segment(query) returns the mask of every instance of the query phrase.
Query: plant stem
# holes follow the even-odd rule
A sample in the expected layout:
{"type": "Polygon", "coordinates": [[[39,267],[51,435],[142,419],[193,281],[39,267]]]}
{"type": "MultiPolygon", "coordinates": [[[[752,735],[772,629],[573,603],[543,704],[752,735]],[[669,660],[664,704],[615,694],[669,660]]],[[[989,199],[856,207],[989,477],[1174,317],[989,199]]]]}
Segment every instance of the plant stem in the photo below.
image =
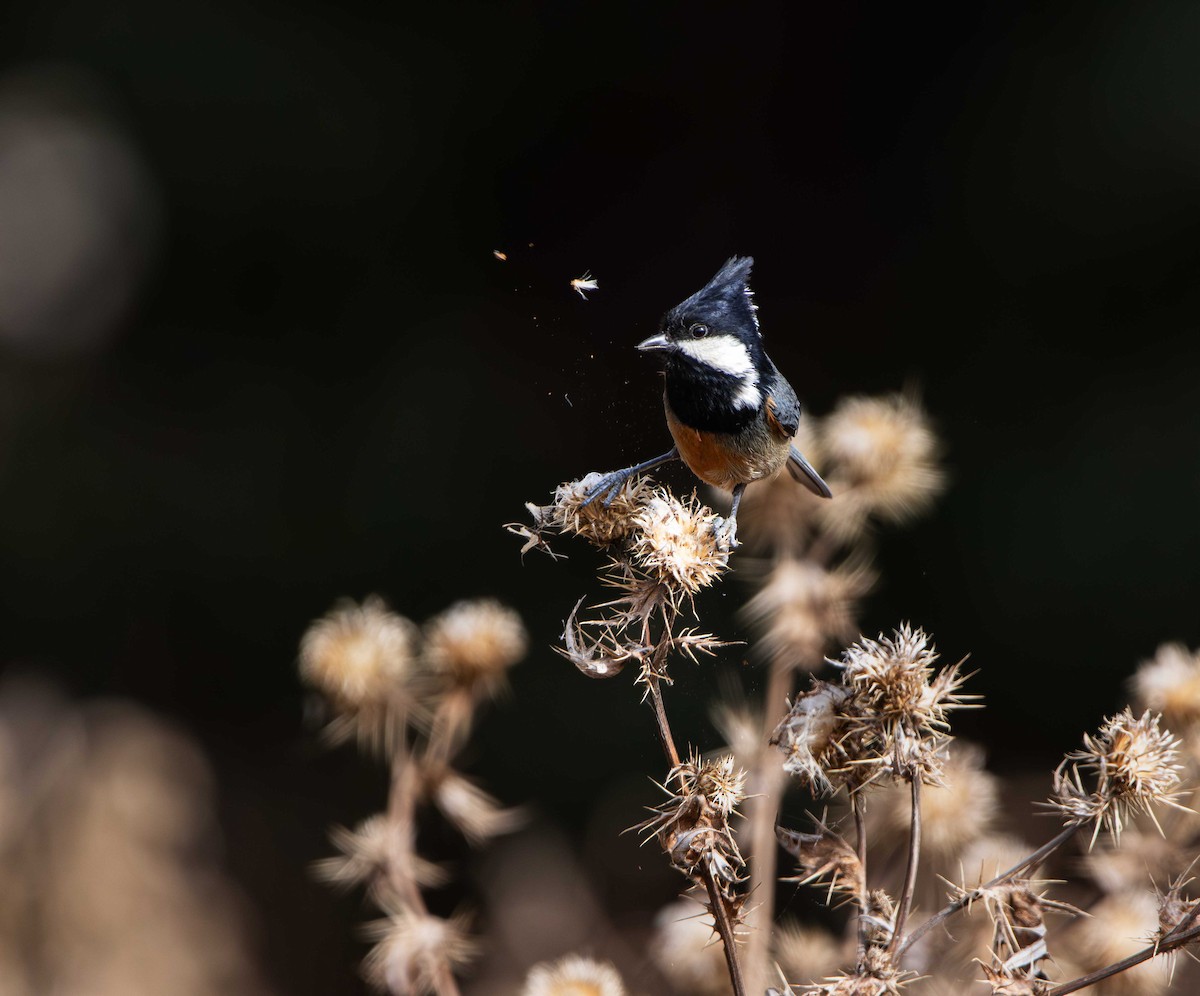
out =
{"type": "Polygon", "coordinates": [[[867,946],[867,925],[865,920],[869,891],[867,887],[867,843],[864,800],[861,792],[851,792],[851,799],[856,827],[856,846],[860,869],[861,892],[857,898],[859,909],[857,922],[858,928],[858,937],[856,965],[863,965],[867,946]]]}
{"type": "MultiPolygon", "coordinates": [[[[387,813],[391,825],[403,838],[403,851],[410,853],[416,852],[416,811],[421,789],[421,773],[401,734],[393,751],[391,763],[391,777],[387,813]]],[[[389,868],[390,884],[404,904],[420,916],[427,916],[429,912],[419,888],[411,876],[399,874],[399,865],[393,862],[389,868]]],[[[448,964],[444,962],[437,966],[433,984],[435,996],[460,996],[460,991],[448,964]]]]}
{"type": "Polygon", "coordinates": [[[920,855],[922,822],[921,815],[921,776],[919,770],[913,773],[911,785],[911,818],[908,863],[899,907],[896,916],[892,939],[890,946],[894,958],[897,954],[897,950],[912,903],[920,855]]]}
{"type": "Polygon", "coordinates": [[[1081,824],[1071,824],[1029,856],[1005,872],[997,876],[985,884],[967,892],[952,901],[919,926],[897,946],[893,957],[898,958],[930,930],[970,904],[987,890],[1039,865],[1074,837],[1081,824]]]}
{"type": "Polygon", "coordinates": [[[681,762],[666,714],[660,686],[660,679],[656,676],[649,676],[647,683],[653,705],[653,711],[657,723],[660,740],[667,758],[673,771],[679,767],[681,762]]]}
{"type": "Polygon", "coordinates": [[[712,872],[705,868],[704,880],[709,899],[709,905],[714,917],[714,923],[722,939],[728,971],[735,996],[746,996],[746,991],[736,950],[736,940],[733,927],[730,921],[724,898],[712,872]]]}
{"type": "MultiPolygon", "coordinates": [[[[721,937],[731,981],[735,996],[747,996],[737,954],[735,933],[719,885],[713,872],[705,863],[702,874],[716,928],[721,937]]],[[[677,771],[681,763],[667,717],[660,686],[662,674],[661,666],[666,653],[656,649],[646,680],[664,752],[673,771],[677,771]]],[[[666,647],[670,644],[664,640],[660,647],[666,647]]],[[[437,996],[454,996],[441,993],[437,996]]]]}
{"type": "Polygon", "coordinates": [[[1157,942],[1122,960],[1088,974],[1058,985],[1048,990],[1046,996],[1062,996],[1085,988],[1144,962],[1160,954],[1169,952],[1200,938],[1200,927],[1193,922],[1200,911],[1199,905],[1175,928],[1157,942]],[[1187,929],[1180,930],[1190,923],[1187,929]]]}

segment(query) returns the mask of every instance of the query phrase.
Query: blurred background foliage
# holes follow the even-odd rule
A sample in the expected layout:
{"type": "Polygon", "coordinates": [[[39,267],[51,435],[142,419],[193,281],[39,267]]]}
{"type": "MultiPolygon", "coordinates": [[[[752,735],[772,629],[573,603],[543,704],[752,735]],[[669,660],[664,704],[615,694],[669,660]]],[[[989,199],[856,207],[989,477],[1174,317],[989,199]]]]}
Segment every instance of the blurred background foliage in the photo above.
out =
{"type": "MultiPolygon", "coordinates": [[[[931,515],[878,541],[882,582],[863,613],[867,634],[910,620],[931,632],[948,660],[969,654],[988,707],[958,728],[988,745],[994,769],[1047,768],[1126,698],[1125,677],[1165,639],[1200,644],[1196,581],[1200,551],[1196,316],[1200,298],[1200,8],[1189,4],[754,5],[424,4],[41,0],[9,4],[0,46],[0,521],[3,667],[54,678],[70,695],[130,697],[193,735],[213,764],[226,860],[256,917],[259,954],[274,987],[290,993],[346,991],[362,946],[350,929],[363,911],[310,881],[306,864],[327,852],[326,827],[373,812],[386,777],[347,751],[325,751],[294,669],[299,634],[338,597],[379,592],[400,612],[422,620],[462,596],[499,595],[524,614],[535,650],[513,676],[514,693],[487,716],[467,760],[489,789],[576,833],[618,916],[650,882],[658,906],[679,884],[655,857],[611,841],[661,765],[650,722],[628,680],[591,683],[549,651],[576,596],[597,590],[587,550],[555,566],[500,530],[561,481],[661,452],[666,439],[655,372],[631,347],[732,253],[757,257],[754,285],[771,353],[815,414],[847,395],[917,387],[943,439],[951,487],[931,515]],[[585,303],[567,284],[588,269],[601,286],[585,303]]],[[[736,649],[670,691],[691,739],[715,744],[705,709],[727,673],[758,687],[736,649]]],[[[702,617],[723,637],[746,638],[734,611],[751,591],[734,579],[702,603],[702,617]]]]}

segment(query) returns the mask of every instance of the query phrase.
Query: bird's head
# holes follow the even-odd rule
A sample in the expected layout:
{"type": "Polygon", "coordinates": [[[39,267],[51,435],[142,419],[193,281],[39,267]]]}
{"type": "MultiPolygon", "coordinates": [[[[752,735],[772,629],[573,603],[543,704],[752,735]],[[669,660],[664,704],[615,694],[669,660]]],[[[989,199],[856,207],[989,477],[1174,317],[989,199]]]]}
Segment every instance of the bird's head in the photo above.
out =
{"type": "Polygon", "coordinates": [[[732,395],[738,407],[757,407],[763,401],[757,387],[766,360],[748,281],[753,261],[752,257],[733,257],[726,262],[708,284],[666,313],[659,333],[641,342],[637,348],[644,351],[656,351],[665,354],[668,377],[675,375],[729,381],[734,388],[732,395]]]}

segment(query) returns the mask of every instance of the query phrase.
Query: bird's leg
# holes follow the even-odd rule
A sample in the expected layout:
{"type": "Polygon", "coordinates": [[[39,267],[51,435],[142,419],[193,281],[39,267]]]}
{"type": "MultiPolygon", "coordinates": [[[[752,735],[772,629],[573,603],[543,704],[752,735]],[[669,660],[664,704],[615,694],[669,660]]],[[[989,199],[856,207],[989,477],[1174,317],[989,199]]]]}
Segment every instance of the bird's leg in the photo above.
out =
{"type": "Polygon", "coordinates": [[[736,520],[738,509],[748,483],[740,483],[734,486],[732,493],[732,500],[730,514],[726,520],[725,527],[731,546],[737,546],[736,535],[736,520]]]}
{"type": "Polygon", "coordinates": [[[666,453],[628,468],[602,475],[599,481],[591,487],[582,507],[589,505],[598,498],[603,497],[603,503],[605,507],[609,506],[622,486],[633,476],[679,458],[678,448],[674,447],[666,453]]]}

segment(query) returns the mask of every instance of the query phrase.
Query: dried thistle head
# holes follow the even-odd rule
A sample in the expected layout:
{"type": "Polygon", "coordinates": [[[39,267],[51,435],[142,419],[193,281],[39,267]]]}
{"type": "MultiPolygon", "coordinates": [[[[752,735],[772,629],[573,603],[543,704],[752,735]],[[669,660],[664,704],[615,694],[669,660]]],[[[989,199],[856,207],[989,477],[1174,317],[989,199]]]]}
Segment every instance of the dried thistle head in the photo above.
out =
{"type": "Polygon", "coordinates": [[[845,650],[839,663],[844,684],[853,690],[853,702],[857,732],[850,762],[909,781],[919,772],[925,782],[939,783],[942,759],[939,752],[948,737],[948,713],[976,697],[959,693],[966,678],[956,664],[935,673],[933,666],[938,656],[926,633],[905,623],[890,636],[863,640],[845,650]]]}
{"type": "Polygon", "coordinates": [[[364,974],[373,987],[388,993],[410,993],[414,996],[444,992],[455,971],[469,963],[477,955],[478,945],[468,936],[465,918],[460,915],[447,919],[412,910],[403,909],[381,920],[366,924],[365,934],[376,943],[364,961],[364,974]]]}
{"type": "Polygon", "coordinates": [[[832,976],[808,989],[810,996],[902,996],[905,986],[918,978],[917,973],[895,967],[884,950],[878,947],[869,947],[863,962],[854,972],[832,976]]]}
{"type": "Polygon", "coordinates": [[[1170,643],[1159,647],[1154,658],[1141,664],[1132,682],[1138,701],[1144,707],[1159,713],[1175,728],[1183,731],[1200,721],[1200,655],[1189,651],[1182,644],[1170,643]]]}
{"type": "Polygon", "coordinates": [[[1041,979],[1031,978],[1019,973],[1015,974],[1004,967],[994,968],[987,965],[979,966],[984,974],[984,980],[991,988],[991,996],[1046,996],[1052,989],[1051,983],[1041,979]]]}
{"type": "Polygon", "coordinates": [[[337,826],[329,833],[332,841],[341,854],[314,862],[313,870],[316,876],[337,888],[346,888],[365,883],[378,895],[387,895],[397,890],[397,885],[402,882],[417,887],[434,886],[445,882],[445,872],[438,866],[424,860],[407,845],[405,831],[385,814],[378,814],[363,821],[352,830],[337,826]]]}
{"type": "Polygon", "coordinates": [[[1168,731],[1159,729],[1159,717],[1147,711],[1136,720],[1128,707],[1116,716],[1106,720],[1096,736],[1084,735],[1084,749],[1068,754],[1055,773],[1054,795],[1049,804],[1060,812],[1068,824],[1082,825],[1094,821],[1093,843],[1102,828],[1109,830],[1118,841],[1130,814],[1145,813],[1158,824],[1153,808],[1158,804],[1183,809],[1178,800],[1181,795],[1180,782],[1179,741],[1168,731]],[[1095,787],[1089,790],[1084,783],[1085,771],[1095,787]]]}
{"type": "Polygon", "coordinates": [[[476,699],[492,694],[504,683],[507,670],[524,657],[527,647],[527,636],[519,614],[494,600],[483,599],[474,601],[459,601],[426,624],[425,656],[433,673],[439,676],[449,689],[467,692],[476,699]]]}
{"type": "Polygon", "coordinates": [[[636,529],[630,542],[630,553],[637,567],[656,580],[691,596],[714,583],[726,569],[731,546],[724,520],[694,498],[683,501],[661,488],[640,506],[635,517],[636,529]]]}
{"type": "Polygon", "coordinates": [[[898,394],[886,397],[845,399],[822,423],[822,435],[828,459],[835,469],[830,474],[837,500],[819,509],[823,525],[834,535],[846,541],[860,535],[872,515],[887,521],[902,521],[922,511],[941,491],[944,476],[938,464],[938,441],[915,397],[898,394]]]}
{"type": "Polygon", "coordinates": [[[669,799],[653,809],[654,816],[642,823],[638,829],[657,836],[675,868],[692,879],[709,872],[728,899],[734,897],[733,887],[741,881],[744,862],[729,826],[729,822],[744,794],[746,773],[736,768],[731,754],[704,762],[694,754],[671,772],[664,789],[669,799]]]}
{"type": "Polygon", "coordinates": [[[851,719],[846,707],[853,694],[852,690],[843,686],[812,679],[810,690],[797,696],[788,713],[772,734],[770,743],[779,747],[785,757],[782,767],[817,794],[832,793],[834,785],[832,776],[840,771],[845,757],[840,748],[841,740],[848,730],[851,719]]]}
{"type": "Polygon", "coordinates": [[[828,890],[826,904],[830,904],[835,893],[847,898],[862,896],[866,890],[862,866],[856,851],[828,825],[818,821],[816,833],[803,833],[776,826],[776,836],[780,846],[797,860],[798,874],[783,881],[794,881],[801,885],[824,884],[828,890]]]}
{"type": "Polygon", "coordinates": [[[602,474],[590,473],[581,480],[562,484],[556,490],[552,504],[544,507],[531,506],[539,525],[578,536],[602,549],[625,541],[634,533],[637,516],[654,489],[650,479],[640,475],[629,479],[612,497],[610,501],[595,500],[585,506],[590,490],[601,481],[602,474]]]}
{"type": "Polygon", "coordinates": [[[821,665],[828,643],[849,638],[854,633],[854,616],[858,600],[869,591],[874,581],[874,573],[861,564],[842,564],[831,570],[813,561],[784,557],[772,567],[763,586],[744,608],[743,613],[761,633],[757,648],[768,659],[813,671],[821,665]]]}
{"type": "Polygon", "coordinates": [[[993,926],[992,955],[993,967],[1001,971],[1005,978],[1043,978],[1042,963],[1049,958],[1046,936],[1045,913],[1051,911],[1073,915],[1083,915],[1081,911],[1068,904],[1053,900],[1035,890],[1031,881],[1017,879],[985,889],[982,897],[993,926]]]}
{"type": "Polygon", "coordinates": [[[557,961],[541,963],[533,967],[526,978],[520,996],[626,996],[626,989],[618,972],[611,963],[598,961],[581,955],[569,955],[557,961]]]}
{"type": "Polygon", "coordinates": [[[339,741],[355,735],[367,746],[384,746],[400,729],[418,702],[416,653],[418,630],[412,622],[388,610],[381,598],[370,596],[360,605],[345,600],[325,616],[311,624],[301,640],[299,666],[302,678],[328,698],[337,714],[328,731],[332,739],[339,741]]]}
{"type": "Polygon", "coordinates": [[[1175,931],[1187,929],[1196,925],[1197,917],[1200,912],[1200,902],[1187,897],[1183,891],[1192,881],[1189,870],[1173,879],[1166,891],[1157,896],[1159,911],[1159,924],[1156,938],[1160,941],[1175,931]]]}

